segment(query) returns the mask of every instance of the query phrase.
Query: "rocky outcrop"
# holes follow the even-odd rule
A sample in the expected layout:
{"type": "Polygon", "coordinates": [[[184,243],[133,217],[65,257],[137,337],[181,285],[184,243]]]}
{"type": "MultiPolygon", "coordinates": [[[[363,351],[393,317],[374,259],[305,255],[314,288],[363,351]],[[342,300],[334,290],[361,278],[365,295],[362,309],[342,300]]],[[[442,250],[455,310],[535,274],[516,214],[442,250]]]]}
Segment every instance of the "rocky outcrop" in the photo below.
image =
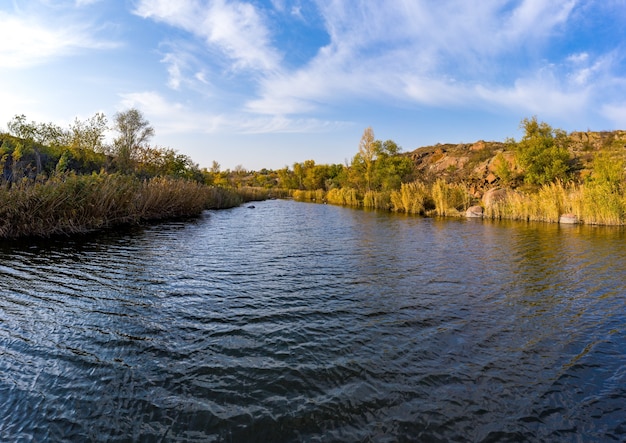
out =
{"type": "MultiPolygon", "coordinates": [[[[411,158],[415,164],[419,179],[427,182],[442,178],[449,182],[464,182],[471,191],[472,197],[479,198],[491,188],[505,186],[513,188],[521,184],[521,171],[516,160],[516,154],[508,143],[481,140],[474,143],[448,144],[439,144],[432,146],[421,147],[405,154],[411,158]],[[503,160],[511,173],[511,182],[503,183],[500,175],[503,160]]],[[[591,131],[581,132],[573,132],[569,134],[569,148],[572,158],[570,166],[576,179],[582,179],[590,173],[595,152],[605,149],[622,150],[626,147],[626,130],[596,132],[591,131]]]]}

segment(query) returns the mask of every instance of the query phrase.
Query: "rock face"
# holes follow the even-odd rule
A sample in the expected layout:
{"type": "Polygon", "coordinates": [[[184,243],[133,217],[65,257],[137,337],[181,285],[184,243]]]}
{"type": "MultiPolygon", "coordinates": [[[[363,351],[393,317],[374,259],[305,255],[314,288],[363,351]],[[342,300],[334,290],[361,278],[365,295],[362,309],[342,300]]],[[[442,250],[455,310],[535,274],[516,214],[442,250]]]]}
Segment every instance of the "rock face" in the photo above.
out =
{"type": "Polygon", "coordinates": [[[466,217],[469,218],[482,218],[483,216],[483,208],[480,206],[472,206],[467,209],[466,213],[466,217]]]}
{"type": "Polygon", "coordinates": [[[578,224],[579,222],[578,218],[575,214],[565,213],[567,214],[562,214],[559,219],[559,223],[562,224],[578,224]]]}
{"type": "MultiPolygon", "coordinates": [[[[516,154],[510,144],[501,142],[481,140],[473,143],[443,144],[421,147],[404,154],[413,160],[420,180],[428,182],[433,182],[440,178],[452,183],[462,182],[471,187],[473,196],[479,198],[490,188],[506,186],[514,189],[521,184],[520,169],[516,159],[516,154]],[[507,162],[508,169],[512,172],[511,182],[504,183],[498,175],[498,170],[503,161],[507,162]]],[[[578,179],[583,178],[590,173],[595,152],[604,149],[626,149],[626,130],[611,131],[597,132],[591,131],[570,133],[568,148],[572,158],[570,164],[573,173],[578,179]]]]}

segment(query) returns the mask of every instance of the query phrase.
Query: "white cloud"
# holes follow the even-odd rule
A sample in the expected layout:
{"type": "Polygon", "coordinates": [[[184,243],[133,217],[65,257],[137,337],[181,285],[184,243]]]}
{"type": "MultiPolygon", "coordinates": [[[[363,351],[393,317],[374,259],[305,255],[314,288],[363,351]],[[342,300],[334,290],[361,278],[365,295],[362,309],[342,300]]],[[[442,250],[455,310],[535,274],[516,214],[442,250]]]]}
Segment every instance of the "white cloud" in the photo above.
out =
{"type": "Polygon", "coordinates": [[[572,119],[584,112],[589,99],[589,88],[566,89],[561,83],[550,71],[546,70],[533,77],[521,78],[516,81],[513,86],[490,87],[478,86],[475,90],[475,99],[495,105],[500,108],[515,110],[525,113],[567,119],[572,119]]]}
{"type": "Polygon", "coordinates": [[[205,132],[209,133],[214,132],[223,125],[221,116],[217,115],[203,114],[194,112],[181,103],[168,101],[160,93],[153,91],[145,91],[143,92],[121,94],[121,101],[119,109],[124,110],[130,108],[138,108],[145,114],[155,127],[159,127],[159,132],[164,134],[194,132],[205,132]]]}
{"type": "MultiPolygon", "coordinates": [[[[247,103],[247,110],[259,113],[276,114],[305,113],[324,105],[359,97],[374,101],[400,100],[410,103],[440,106],[498,105],[507,106],[510,99],[517,104],[525,98],[532,100],[525,106],[535,109],[544,107],[538,103],[542,96],[553,98],[548,108],[580,104],[586,94],[566,91],[567,78],[542,78],[541,71],[546,64],[525,63],[528,67],[501,75],[508,67],[507,58],[519,52],[518,57],[529,57],[523,49],[531,42],[540,47],[568,20],[576,3],[572,0],[548,2],[537,0],[522,0],[505,9],[501,1],[485,0],[478,2],[455,0],[433,3],[413,1],[379,2],[350,2],[335,0],[318,4],[331,40],[308,64],[293,71],[260,79],[260,95],[247,103]],[[541,92],[533,95],[531,87],[536,87],[541,92]]],[[[585,65],[568,79],[581,86],[590,77],[585,65]]]]}
{"type": "Polygon", "coordinates": [[[82,7],[91,5],[99,2],[103,0],[75,0],[75,5],[78,7],[82,7]]]}
{"type": "Polygon", "coordinates": [[[602,106],[601,113],[603,116],[613,123],[615,128],[623,129],[626,128],[626,104],[607,104],[602,106]]]}
{"type": "Polygon", "coordinates": [[[145,91],[134,93],[122,94],[119,110],[124,110],[135,107],[143,112],[160,134],[210,133],[208,134],[222,133],[256,134],[271,133],[298,133],[323,132],[346,125],[350,123],[339,121],[325,121],[313,118],[290,118],[282,116],[255,116],[244,113],[232,113],[226,114],[196,111],[181,103],[169,101],[156,91],[145,91]]]}
{"type": "Polygon", "coordinates": [[[232,70],[247,69],[263,71],[271,71],[277,69],[281,58],[279,54],[272,46],[270,39],[270,33],[261,14],[252,4],[238,1],[214,0],[209,1],[189,0],[181,0],[174,2],[167,0],[141,0],[135,10],[135,14],[181,28],[199,37],[203,38],[210,47],[216,49],[227,59],[232,61],[232,70]]]}
{"type": "MultiPolygon", "coordinates": [[[[182,0],[175,4],[166,0],[141,0],[136,9],[135,14],[183,29],[202,39],[210,51],[231,62],[231,69],[259,73],[243,80],[254,91],[244,104],[241,115],[229,115],[227,120],[236,116],[240,123],[230,127],[245,131],[288,131],[292,128],[323,127],[324,123],[300,118],[322,109],[360,101],[375,104],[400,103],[404,106],[424,106],[490,109],[492,113],[502,109],[552,116],[579,116],[597,101],[597,91],[611,81],[612,63],[607,57],[581,50],[558,59],[551,58],[546,50],[554,40],[566,34],[570,20],[580,19],[581,3],[577,0],[518,0],[514,1],[486,0],[471,2],[464,0],[447,0],[435,3],[415,0],[392,0],[385,2],[333,0],[315,2],[330,41],[304,64],[291,68],[284,64],[279,48],[273,46],[271,24],[251,2],[219,0],[182,0]]],[[[188,49],[167,55],[163,60],[168,66],[171,87],[177,89],[189,81],[202,82],[214,75],[214,67],[196,52],[193,64],[180,55],[194,52],[188,49]]],[[[303,13],[297,2],[271,0],[275,10],[286,15],[303,13]]],[[[225,129],[228,125],[222,119],[218,126],[225,129]]]]}
{"type": "Polygon", "coordinates": [[[115,42],[97,40],[93,35],[89,25],[85,24],[81,25],[60,23],[55,22],[51,23],[31,17],[24,17],[8,14],[0,11],[0,29],[2,29],[2,37],[0,41],[0,67],[11,68],[21,68],[43,63],[58,56],[66,56],[81,50],[92,49],[109,49],[117,46],[115,42]]]}
{"type": "Polygon", "coordinates": [[[581,64],[585,62],[589,59],[589,54],[586,52],[582,52],[580,53],[572,54],[568,56],[566,60],[571,63],[577,65],[581,64]]]}
{"type": "Polygon", "coordinates": [[[559,0],[547,2],[543,0],[523,0],[518,7],[513,10],[504,24],[500,32],[500,36],[506,36],[508,41],[520,42],[528,38],[535,40],[539,37],[544,37],[551,34],[557,26],[566,22],[577,2],[576,0],[559,0]]]}

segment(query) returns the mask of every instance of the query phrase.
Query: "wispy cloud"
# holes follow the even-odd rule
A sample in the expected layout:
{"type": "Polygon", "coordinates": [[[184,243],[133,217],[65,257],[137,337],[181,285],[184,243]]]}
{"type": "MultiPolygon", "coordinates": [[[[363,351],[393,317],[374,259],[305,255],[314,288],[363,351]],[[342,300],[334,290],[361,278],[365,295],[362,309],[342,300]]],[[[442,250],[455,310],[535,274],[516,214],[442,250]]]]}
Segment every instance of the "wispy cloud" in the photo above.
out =
{"type": "Polygon", "coordinates": [[[145,91],[141,92],[121,94],[119,110],[135,107],[144,111],[149,120],[157,125],[161,134],[186,133],[206,133],[210,134],[234,132],[242,134],[326,132],[350,124],[342,121],[326,121],[314,118],[291,118],[283,116],[256,116],[244,113],[213,113],[205,111],[197,111],[186,105],[178,102],[168,100],[159,93],[154,91],[145,91]]]}
{"type": "Polygon", "coordinates": [[[607,104],[602,107],[601,113],[618,128],[626,128],[626,105],[622,104],[607,104]]]}
{"type": "Polygon", "coordinates": [[[231,61],[230,69],[239,70],[247,69],[265,71],[272,71],[278,67],[281,59],[279,52],[271,45],[270,34],[260,13],[252,4],[245,2],[220,0],[204,1],[182,0],[175,2],[167,0],[140,0],[134,12],[144,18],[148,18],[183,29],[203,39],[210,47],[226,59],[231,61]]]}
{"type": "MultiPolygon", "coordinates": [[[[173,45],[163,58],[169,72],[169,86],[176,90],[204,82],[212,85],[216,75],[240,75],[249,98],[239,102],[239,120],[253,122],[248,126],[280,131],[286,128],[320,128],[322,123],[302,124],[313,113],[348,103],[384,104],[390,101],[409,107],[424,106],[515,110],[545,115],[578,116],[597,100],[597,92],[615,80],[615,64],[607,54],[578,49],[569,54],[549,52],[555,41],[563,41],[575,20],[580,20],[589,5],[581,0],[530,0],[469,2],[465,0],[446,0],[439,2],[392,0],[383,3],[363,0],[319,0],[314,3],[329,41],[300,66],[288,66],[282,55],[283,49],[274,37],[278,32],[269,12],[254,3],[241,0],[181,0],[175,3],[165,0],[139,0],[134,14],[182,29],[200,39],[203,48],[183,48],[173,45]]],[[[306,21],[305,12],[298,1],[271,0],[275,13],[306,21]]],[[[612,108],[605,113],[620,114],[612,108]]],[[[216,124],[225,125],[228,118],[216,124]]]]}
{"type": "Polygon", "coordinates": [[[438,106],[516,107],[534,112],[571,113],[584,106],[590,96],[589,81],[608,67],[589,55],[574,54],[567,64],[565,60],[546,61],[543,50],[555,36],[562,34],[577,4],[576,0],[561,0],[550,2],[531,0],[504,3],[494,0],[475,2],[452,0],[438,3],[398,1],[381,3],[360,1],[356,2],[335,1],[319,3],[331,41],[306,65],[292,71],[260,79],[259,96],[247,102],[247,110],[259,113],[305,113],[322,106],[357,97],[374,101],[401,100],[408,104],[438,106]],[[561,69],[553,70],[552,63],[557,63],[561,69]]]}
{"type": "Polygon", "coordinates": [[[12,14],[0,11],[0,29],[2,29],[2,38],[0,38],[0,67],[9,68],[18,68],[31,66],[43,63],[60,56],[67,56],[83,50],[104,49],[116,48],[119,44],[109,40],[97,38],[94,34],[95,27],[91,24],[84,21],[80,23],[56,19],[51,21],[36,15],[25,15],[21,13],[12,14]]]}

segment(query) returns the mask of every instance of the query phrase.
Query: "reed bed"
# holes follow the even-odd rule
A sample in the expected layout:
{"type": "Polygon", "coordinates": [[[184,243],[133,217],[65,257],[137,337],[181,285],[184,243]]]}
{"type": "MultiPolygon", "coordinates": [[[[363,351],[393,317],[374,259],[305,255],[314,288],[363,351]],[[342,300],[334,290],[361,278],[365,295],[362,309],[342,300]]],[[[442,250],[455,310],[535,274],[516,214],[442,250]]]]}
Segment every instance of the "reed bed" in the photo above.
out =
{"type": "Polygon", "coordinates": [[[287,189],[269,189],[261,187],[253,187],[247,186],[245,187],[238,188],[234,191],[242,198],[243,201],[260,201],[269,199],[274,198],[287,198],[291,196],[292,191],[287,189]]]}
{"type": "Polygon", "coordinates": [[[196,182],[181,179],[159,178],[144,180],[128,175],[102,173],[89,175],[78,175],[70,173],[57,175],[44,181],[31,182],[27,181],[0,188],[0,238],[13,238],[27,236],[47,237],[53,235],[82,233],[104,228],[147,221],[199,215],[204,209],[236,206],[245,201],[244,196],[232,190],[210,187],[196,182]]]}
{"type": "Polygon", "coordinates": [[[426,185],[422,182],[416,181],[417,182],[405,183],[402,184],[400,190],[391,192],[391,209],[395,212],[403,212],[411,214],[425,214],[428,205],[431,198],[426,185]]]}
{"type": "Polygon", "coordinates": [[[322,189],[315,190],[295,190],[291,193],[294,200],[305,202],[313,202],[322,203],[326,202],[326,192],[322,189]]]}
{"type": "Polygon", "coordinates": [[[357,191],[352,188],[333,188],[328,191],[326,195],[327,202],[331,204],[347,206],[357,207],[361,205],[361,201],[359,200],[357,191]]]}
{"type": "Polygon", "coordinates": [[[435,205],[434,214],[441,216],[457,216],[459,215],[470,206],[471,198],[466,186],[463,184],[449,184],[439,178],[433,185],[431,191],[431,197],[435,205]]]}
{"type": "MultiPolygon", "coordinates": [[[[566,183],[558,181],[546,184],[531,192],[524,192],[517,190],[509,190],[504,198],[484,207],[484,218],[557,223],[564,214],[574,214],[580,223],[596,225],[626,225],[626,197],[622,191],[609,183],[591,181],[584,184],[566,183]]],[[[472,200],[468,187],[465,183],[451,184],[440,179],[430,186],[420,181],[402,184],[399,190],[389,192],[369,191],[360,196],[357,190],[350,188],[333,188],[326,192],[321,190],[311,191],[293,191],[293,198],[300,201],[317,202],[325,202],[337,205],[368,208],[423,215],[452,216],[464,216],[465,210],[478,202],[472,200]]]]}
{"type": "Polygon", "coordinates": [[[485,216],[494,219],[509,219],[527,221],[558,222],[562,214],[574,214],[581,223],[595,225],[622,225],[626,223],[626,201],[625,196],[608,185],[599,183],[573,184],[564,185],[561,181],[544,185],[535,193],[525,193],[509,191],[504,199],[485,208],[485,216]]]}
{"type": "Polygon", "coordinates": [[[364,208],[380,210],[390,210],[392,206],[391,201],[391,193],[382,191],[369,191],[364,194],[363,200],[363,206],[364,208]]]}

